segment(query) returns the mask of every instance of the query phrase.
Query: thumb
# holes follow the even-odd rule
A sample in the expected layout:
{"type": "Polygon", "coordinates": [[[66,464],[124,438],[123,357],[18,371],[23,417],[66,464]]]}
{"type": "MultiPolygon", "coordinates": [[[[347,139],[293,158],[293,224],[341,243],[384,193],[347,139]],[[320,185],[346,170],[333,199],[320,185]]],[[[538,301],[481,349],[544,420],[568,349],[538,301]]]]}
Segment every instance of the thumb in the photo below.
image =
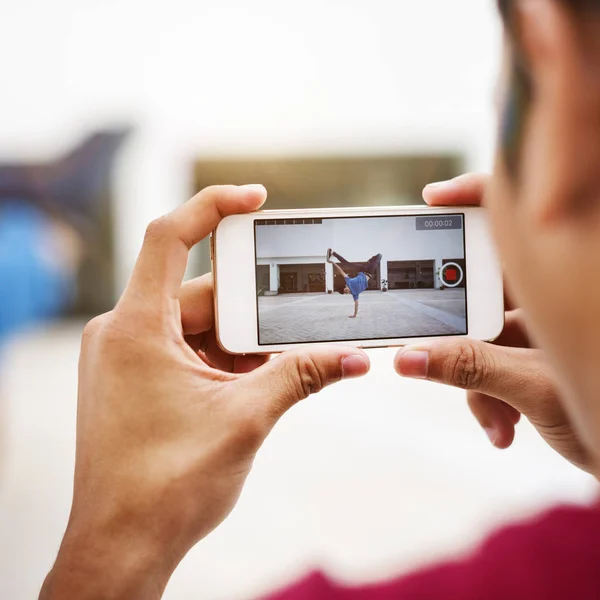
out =
{"type": "Polygon", "coordinates": [[[270,420],[275,421],[296,403],[332,384],[344,379],[356,378],[365,375],[370,369],[369,357],[362,351],[356,348],[343,346],[315,346],[287,352],[276,357],[263,366],[237,381],[245,387],[247,400],[249,393],[253,401],[262,405],[270,420]]]}
{"type": "Polygon", "coordinates": [[[437,340],[436,341],[400,350],[395,358],[395,368],[401,376],[425,379],[480,393],[502,400],[523,414],[529,415],[535,411],[535,401],[549,384],[548,368],[540,356],[539,351],[529,349],[504,347],[465,338],[437,340]]]}

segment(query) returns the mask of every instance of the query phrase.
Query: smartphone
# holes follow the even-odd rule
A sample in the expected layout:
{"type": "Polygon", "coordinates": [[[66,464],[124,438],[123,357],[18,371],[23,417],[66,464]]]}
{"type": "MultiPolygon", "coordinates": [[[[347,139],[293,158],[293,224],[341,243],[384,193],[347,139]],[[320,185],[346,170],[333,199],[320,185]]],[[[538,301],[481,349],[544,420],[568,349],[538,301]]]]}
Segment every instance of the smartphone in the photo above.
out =
{"type": "Polygon", "coordinates": [[[226,217],[211,235],[211,256],[214,276],[217,338],[222,349],[234,354],[277,353],[305,344],[326,343],[343,343],[365,348],[400,346],[442,336],[466,336],[480,340],[494,340],[504,328],[504,313],[502,272],[491,237],[485,209],[478,207],[431,208],[423,206],[288,210],[266,211],[226,217]]]}

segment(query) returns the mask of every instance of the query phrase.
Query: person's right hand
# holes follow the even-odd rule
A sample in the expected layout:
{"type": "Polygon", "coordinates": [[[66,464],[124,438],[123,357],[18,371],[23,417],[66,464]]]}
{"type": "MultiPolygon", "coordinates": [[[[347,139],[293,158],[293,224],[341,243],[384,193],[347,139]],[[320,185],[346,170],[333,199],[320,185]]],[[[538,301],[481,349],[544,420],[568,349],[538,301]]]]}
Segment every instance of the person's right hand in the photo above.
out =
{"type": "MultiPolygon", "coordinates": [[[[493,344],[462,338],[444,338],[400,350],[395,359],[396,370],[402,376],[426,379],[466,389],[470,408],[494,445],[501,449],[508,448],[514,440],[515,428],[522,414],[526,416],[550,446],[575,465],[589,471],[591,467],[590,457],[574,430],[560,400],[556,378],[542,350],[533,347],[528,335],[522,310],[509,308],[506,313],[505,327],[501,335],[493,344]]],[[[487,180],[486,175],[468,174],[447,182],[427,186],[423,193],[426,203],[437,206],[458,205],[481,205],[487,180]]]]}

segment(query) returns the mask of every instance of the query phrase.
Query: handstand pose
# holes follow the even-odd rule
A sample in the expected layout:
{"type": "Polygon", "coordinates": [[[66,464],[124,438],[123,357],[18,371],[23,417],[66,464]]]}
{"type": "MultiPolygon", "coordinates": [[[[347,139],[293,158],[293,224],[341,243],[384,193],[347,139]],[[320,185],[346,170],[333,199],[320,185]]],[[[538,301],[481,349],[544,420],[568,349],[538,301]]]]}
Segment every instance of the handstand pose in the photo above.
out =
{"type": "Polygon", "coordinates": [[[353,315],[348,318],[356,318],[359,310],[359,295],[368,288],[370,279],[374,276],[382,258],[381,254],[372,257],[367,263],[366,267],[362,264],[349,262],[340,255],[328,248],[327,257],[327,262],[331,263],[344,279],[346,284],[342,293],[347,294],[353,294],[355,310],[353,315]],[[332,256],[338,259],[340,265],[332,261],[332,256]],[[358,274],[352,277],[347,273],[353,271],[358,274]]]}

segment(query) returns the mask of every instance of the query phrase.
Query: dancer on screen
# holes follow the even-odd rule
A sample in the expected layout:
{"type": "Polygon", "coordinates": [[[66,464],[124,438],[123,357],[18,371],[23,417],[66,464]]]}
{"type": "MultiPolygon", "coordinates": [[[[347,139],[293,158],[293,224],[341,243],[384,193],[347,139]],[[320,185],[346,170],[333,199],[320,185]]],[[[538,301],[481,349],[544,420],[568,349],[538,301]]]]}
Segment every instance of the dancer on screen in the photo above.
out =
{"type": "Polygon", "coordinates": [[[361,293],[368,289],[370,279],[375,276],[382,258],[381,254],[372,257],[365,265],[361,263],[355,263],[348,261],[332,249],[328,249],[327,254],[327,262],[331,263],[344,279],[346,285],[341,293],[346,294],[352,294],[354,301],[354,314],[349,316],[349,318],[357,318],[359,310],[359,297],[361,293]],[[338,260],[339,264],[332,261],[332,256],[338,260]],[[354,278],[350,275],[354,273],[354,278]]]}

